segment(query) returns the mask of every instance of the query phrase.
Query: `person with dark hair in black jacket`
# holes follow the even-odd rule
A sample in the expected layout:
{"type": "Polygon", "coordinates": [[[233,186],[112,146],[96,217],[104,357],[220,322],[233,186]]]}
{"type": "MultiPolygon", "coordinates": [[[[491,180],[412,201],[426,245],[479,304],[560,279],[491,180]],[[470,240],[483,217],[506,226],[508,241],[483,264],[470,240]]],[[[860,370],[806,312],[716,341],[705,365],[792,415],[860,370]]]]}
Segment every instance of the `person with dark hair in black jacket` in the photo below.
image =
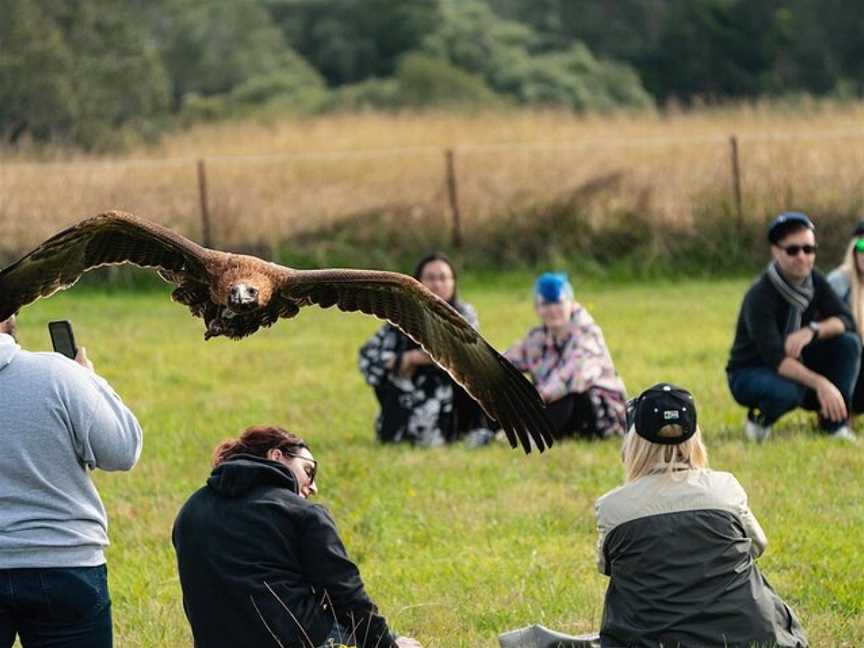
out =
{"type": "Polygon", "coordinates": [[[316,493],[317,463],[304,440],[278,427],[250,427],[237,439],[225,441],[215,450],[213,471],[205,486],[194,493],[182,507],[174,524],[172,539],[176,552],[185,612],[191,626],[196,648],[312,648],[345,645],[360,648],[421,648],[416,640],[404,637],[396,638],[366,593],[357,567],[348,557],[332,518],[324,508],[307,500],[316,493]]]}

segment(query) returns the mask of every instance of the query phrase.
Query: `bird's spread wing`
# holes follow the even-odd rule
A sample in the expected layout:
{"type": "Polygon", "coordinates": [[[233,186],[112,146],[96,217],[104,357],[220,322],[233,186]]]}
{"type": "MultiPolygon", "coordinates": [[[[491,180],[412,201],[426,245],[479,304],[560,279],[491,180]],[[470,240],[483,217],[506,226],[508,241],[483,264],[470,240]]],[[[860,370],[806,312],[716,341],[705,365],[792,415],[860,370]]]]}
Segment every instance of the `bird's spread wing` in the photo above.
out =
{"type": "Polygon", "coordinates": [[[411,277],[391,272],[334,269],[326,270],[294,271],[287,275],[281,291],[283,296],[301,305],[316,304],[325,308],[335,305],[342,311],[360,311],[391,322],[413,339],[475,399],[489,415],[499,422],[514,448],[519,440],[526,452],[530,452],[531,439],[540,451],[552,444],[552,427],[544,412],[544,406],[536,390],[516,368],[488,344],[483,337],[466,322],[458,312],[411,277]]]}
{"type": "Polygon", "coordinates": [[[204,260],[210,251],[163,227],[122,212],[108,212],[85,220],[53,236],[33,251],[0,272],[0,321],[5,320],[27,304],[73,285],[84,272],[103,265],[130,263],[144,267],[158,268],[172,276],[184,275],[207,281],[204,260]]]}

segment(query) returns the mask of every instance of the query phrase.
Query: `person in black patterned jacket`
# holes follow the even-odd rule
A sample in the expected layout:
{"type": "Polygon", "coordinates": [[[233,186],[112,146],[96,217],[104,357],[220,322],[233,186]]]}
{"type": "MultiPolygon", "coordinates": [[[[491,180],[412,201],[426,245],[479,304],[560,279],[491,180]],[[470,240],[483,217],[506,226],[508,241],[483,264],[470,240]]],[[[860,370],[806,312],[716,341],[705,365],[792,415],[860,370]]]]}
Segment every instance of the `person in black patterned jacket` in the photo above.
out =
{"type": "MultiPolygon", "coordinates": [[[[373,388],[381,409],[375,421],[376,439],[385,443],[406,441],[417,445],[433,447],[464,438],[469,445],[482,445],[492,439],[491,423],[473,399],[413,341],[392,325],[384,324],[359,350],[359,368],[366,382],[373,388]]],[[[416,266],[414,276],[432,292],[455,308],[472,327],[479,328],[477,313],[472,306],[458,299],[455,269],[446,255],[437,251],[423,257],[416,266]]]]}

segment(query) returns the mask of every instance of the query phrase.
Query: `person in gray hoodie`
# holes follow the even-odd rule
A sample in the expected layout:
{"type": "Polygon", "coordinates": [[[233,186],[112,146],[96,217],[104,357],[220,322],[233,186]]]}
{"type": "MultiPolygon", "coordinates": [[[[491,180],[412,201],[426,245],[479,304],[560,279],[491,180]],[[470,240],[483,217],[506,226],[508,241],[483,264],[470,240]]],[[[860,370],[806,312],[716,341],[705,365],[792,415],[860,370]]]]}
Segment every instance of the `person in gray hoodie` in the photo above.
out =
{"type": "Polygon", "coordinates": [[[28,352],[17,345],[14,316],[0,323],[0,451],[0,648],[12,647],[17,634],[24,648],[104,648],[112,646],[112,625],[104,550],[108,544],[106,511],[89,474],[96,467],[107,471],[130,470],[138,460],[142,445],[142,431],[135,417],[105,380],[97,375],[82,346],[74,362],[61,354],[28,352]]]}

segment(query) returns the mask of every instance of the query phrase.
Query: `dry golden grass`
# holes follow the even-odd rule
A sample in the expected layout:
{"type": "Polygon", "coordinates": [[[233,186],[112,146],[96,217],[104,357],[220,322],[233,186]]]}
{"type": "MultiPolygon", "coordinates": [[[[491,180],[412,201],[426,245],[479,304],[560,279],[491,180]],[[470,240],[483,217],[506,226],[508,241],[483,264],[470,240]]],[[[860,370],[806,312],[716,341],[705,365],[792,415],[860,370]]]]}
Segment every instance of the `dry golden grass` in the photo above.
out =
{"type": "Polygon", "coordinates": [[[864,103],[829,104],[812,101],[784,107],[761,104],[715,109],[654,113],[580,116],[558,111],[489,112],[473,114],[348,114],[202,125],[165,137],[159,145],[142,147],[108,158],[61,151],[0,151],[0,257],[24,252],[66,224],[110,208],[125,209],[166,224],[200,240],[200,213],[195,161],[205,158],[215,244],[226,247],[275,245],[301,230],[313,228],[353,215],[392,211],[410,227],[442,227],[449,219],[443,151],[455,149],[460,202],[467,229],[493,216],[540,206],[573,193],[588,195],[588,218],[601,219],[613,209],[687,226],[696,212],[732,200],[729,135],[736,134],[740,148],[745,214],[758,216],[789,207],[848,212],[864,202],[864,103]]]}

